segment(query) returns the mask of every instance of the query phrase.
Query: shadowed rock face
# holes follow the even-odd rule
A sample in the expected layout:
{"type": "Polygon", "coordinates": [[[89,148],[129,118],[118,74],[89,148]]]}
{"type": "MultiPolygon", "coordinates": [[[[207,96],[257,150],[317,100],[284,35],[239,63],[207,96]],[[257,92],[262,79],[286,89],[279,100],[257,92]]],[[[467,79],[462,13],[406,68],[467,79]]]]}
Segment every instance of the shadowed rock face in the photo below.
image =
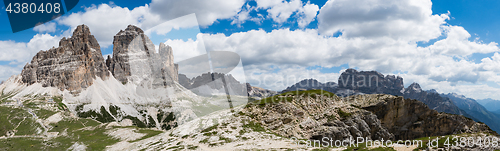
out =
{"type": "Polygon", "coordinates": [[[159,52],[155,52],[155,47],[151,40],[144,34],[143,30],[130,24],[126,29],[119,32],[114,36],[113,47],[113,57],[107,60],[107,64],[111,72],[115,78],[123,83],[132,82],[139,84],[145,80],[153,80],[154,85],[168,85],[175,81],[178,82],[178,65],[174,63],[173,51],[171,47],[162,43],[159,46],[159,52]]]}
{"type": "Polygon", "coordinates": [[[40,83],[45,87],[56,87],[62,90],[66,89],[74,93],[79,93],[84,88],[86,88],[93,84],[93,82],[96,76],[105,79],[109,76],[109,73],[104,60],[98,43],[86,25],[79,25],[75,30],[71,38],[63,38],[59,43],[59,47],[44,51],[40,51],[33,57],[32,61],[25,66],[21,74],[23,83],[30,85],[36,83],[40,83]]]}
{"type": "Polygon", "coordinates": [[[404,89],[403,78],[394,76],[395,75],[389,75],[385,76],[375,71],[363,71],[359,72],[353,69],[348,69],[340,75],[338,82],[338,88],[344,89],[348,89],[357,91],[368,94],[381,94],[402,95],[401,90],[404,89]]]}
{"type": "Polygon", "coordinates": [[[495,134],[486,124],[478,123],[471,119],[460,115],[455,115],[436,111],[428,108],[427,105],[422,102],[412,99],[405,99],[401,97],[382,95],[361,95],[359,96],[354,96],[350,99],[362,100],[356,105],[363,109],[373,112],[378,118],[383,126],[387,128],[394,135],[396,139],[400,139],[404,140],[430,136],[439,136],[466,133],[474,133],[483,132],[495,134]],[[373,100],[367,103],[366,100],[373,100]]]}

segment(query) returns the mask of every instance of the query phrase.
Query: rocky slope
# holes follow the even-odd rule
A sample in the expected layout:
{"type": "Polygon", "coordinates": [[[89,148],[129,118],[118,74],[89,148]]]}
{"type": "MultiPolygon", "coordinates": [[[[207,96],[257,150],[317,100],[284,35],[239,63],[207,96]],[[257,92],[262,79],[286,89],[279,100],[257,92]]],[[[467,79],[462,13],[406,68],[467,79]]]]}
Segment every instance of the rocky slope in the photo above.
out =
{"type": "Polygon", "coordinates": [[[270,90],[258,87],[251,86],[249,83],[246,83],[248,94],[248,96],[258,98],[264,98],[272,96],[277,94],[277,92],[275,91],[270,90]]]}
{"type": "Polygon", "coordinates": [[[422,137],[467,133],[472,133],[483,132],[496,134],[486,125],[481,123],[477,123],[470,119],[460,115],[455,115],[444,113],[440,113],[427,107],[424,103],[411,99],[405,99],[400,96],[395,96],[383,94],[358,95],[345,98],[340,98],[331,93],[324,91],[314,91],[308,91],[290,92],[259,101],[253,105],[248,105],[241,113],[246,115],[261,123],[265,127],[278,134],[285,137],[295,137],[307,139],[320,139],[324,137],[331,137],[337,139],[343,139],[351,137],[367,137],[373,139],[414,139],[422,137]]]}
{"type": "Polygon", "coordinates": [[[80,25],[74,30],[73,35],[69,38],[63,38],[59,43],[59,47],[45,51],[41,51],[34,56],[31,62],[26,65],[22,71],[22,82],[28,85],[39,83],[46,87],[56,87],[62,90],[68,90],[76,94],[82,90],[92,85],[96,76],[106,80],[109,75],[109,73],[102,55],[99,44],[91,33],[89,28],[85,25],[80,25]]]}

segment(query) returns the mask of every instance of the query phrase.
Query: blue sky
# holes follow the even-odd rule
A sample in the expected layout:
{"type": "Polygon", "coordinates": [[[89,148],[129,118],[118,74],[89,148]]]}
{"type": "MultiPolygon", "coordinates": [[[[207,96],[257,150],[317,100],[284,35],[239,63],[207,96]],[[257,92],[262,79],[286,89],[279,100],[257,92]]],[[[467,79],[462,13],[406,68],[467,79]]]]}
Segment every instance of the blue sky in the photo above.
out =
{"type": "MultiPolygon", "coordinates": [[[[500,15],[500,2],[493,0],[475,1],[457,0],[448,0],[432,1],[432,5],[426,1],[393,1],[387,3],[376,0],[369,0],[372,10],[363,10],[364,6],[356,0],[351,1],[339,0],[334,1],[322,0],[298,0],[274,1],[250,0],[246,1],[240,0],[211,9],[203,6],[209,4],[219,4],[220,0],[202,1],[197,6],[197,0],[187,0],[194,5],[186,6],[183,2],[169,0],[162,2],[140,1],[106,1],[91,0],[79,2],[75,8],[60,18],[45,24],[53,24],[55,29],[30,29],[16,33],[12,33],[6,11],[0,11],[0,41],[4,46],[0,53],[6,54],[17,49],[16,44],[24,44],[28,48],[45,48],[49,46],[35,45],[34,39],[52,38],[52,43],[63,36],[68,36],[74,26],[82,23],[90,26],[100,43],[103,54],[112,54],[112,48],[110,43],[112,36],[128,24],[136,24],[146,29],[157,22],[147,17],[139,17],[133,14],[156,16],[165,21],[193,13],[197,13],[199,27],[185,26],[173,29],[165,35],[150,35],[155,43],[165,41],[176,49],[193,49],[192,45],[199,44],[198,33],[201,32],[207,50],[225,50],[234,51],[241,55],[247,82],[268,89],[279,90],[302,79],[297,78],[290,80],[291,76],[309,78],[320,76],[326,76],[322,82],[335,81],[340,73],[346,68],[353,68],[361,70],[376,70],[385,74],[394,74],[404,77],[406,87],[413,82],[419,82],[424,89],[436,89],[442,93],[455,92],[474,98],[493,98],[500,99],[500,95],[495,93],[500,89],[498,77],[500,69],[496,68],[498,48],[496,43],[500,41],[500,20],[495,17],[500,15]],[[126,14],[133,19],[117,23],[118,27],[110,27],[114,20],[95,21],[84,15],[106,10],[111,14],[121,15],[126,14]],[[278,80],[280,84],[259,85],[258,79],[267,78],[278,80]]],[[[13,74],[18,74],[26,62],[30,60],[31,56],[14,59],[0,56],[0,70],[10,70],[0,77],[3,81],[13,74]]],[[[23,54],[34,55],[35,49],[23,54]]]]}

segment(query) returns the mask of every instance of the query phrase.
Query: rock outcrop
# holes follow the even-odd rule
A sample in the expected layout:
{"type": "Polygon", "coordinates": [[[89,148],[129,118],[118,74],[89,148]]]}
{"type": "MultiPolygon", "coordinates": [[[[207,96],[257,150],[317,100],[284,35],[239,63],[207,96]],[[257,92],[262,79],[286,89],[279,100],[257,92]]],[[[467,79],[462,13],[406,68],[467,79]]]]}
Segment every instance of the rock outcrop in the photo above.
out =
{"type": "Polygon", "coordinates": [[[404,99],[403,97],[384,94],[373,94],[357,95],[345,98],[341,98],[324,91],[320,95],[318,90],[311,91],[302,91],[301,93],[289,92],[255,102],[246,106],[239,114],[250,117],[267,129],[284,137],[295,137],[305,139],[321,140],[324,137],[337,140],[344,140],[350,138],[362,137],[374,140],[410,140],[422,137],[469,133],[486,133],[497,134],[484,124],[476,122],[463,116],[444,113],[440,113],[427,107],[424,103],[411,99],[404,99]]]}
{"type": "Polygon", "coordinates": [[[382,95],[378,94],[374,94],[372,95],[360,95],[351,97],[350,99],[355,101],[354,105],[362,109],[367,110],[375,114],[381,122],[383,126],[387,128],[394,135],[396,139],[408,140],[422,137],[435,136],[439,136],[466,133],[481,133],[479,132],[497,134],[484,123],[478,123],[471,119],[460,115],[455,115],[436,111],[431,109],[422,102],[412,99],[405,99],[399,96],[382,95]]]}
{"type": "Polygon", "coordinates": [[[136,84],[141,84],[142,81],[152,80],[154,86],[165,86],[170,85],[174,82],[178,82],[178,65],[174,63],[173,52],[171,47],[161,43],[159,46],[159,52],[155,52],[155,47],[151,40],[145,35],[143,30],[130,24],[126,29],[119,32],[114,36],[113,47],[113,57],[107,61],[108,67],[115,78],[125,84],[125,83],[132,82],[136,84]]]}
{"type": "Polygon", "coordinates": [[[108,79],[109,73],[102,55],[98,42],[91,33],[89,28],[85,25],[80,25],[75,29],[71,38],[63,38],[59,43],[59,47],[44,51],[40,51],[33,57],[32,61],[25,66],[21,74],[23,83],[30,85],[35,83],[39,83],[46,87],[56,87],[62,90],[68,90],[73,93],[77,93],[93,84],[95,78],[99,77],[103,79],[108,79]]]}
{"type": "Polygon", "coordinates": [[[272,96],[277,94],[277,92],[275,91],[270,90],[258,87],[251,86],[249,83],[246,83],[248,94],[248,96],[252,97],[263,98],[272,96]]]}
{"type": "Polygon", "coordinates": [[[369,94],[383,94],[400,95],[402,94],[401,90],[404,89],[403,80],[400,76],[388,75],[384,77],[384,75],[376,71],[363,71],[359,72],[354,69],[348,69],[341,74],[338,80],[338,88],[343,89],[348,89],[358,91],[362,93],[369,94]]]}

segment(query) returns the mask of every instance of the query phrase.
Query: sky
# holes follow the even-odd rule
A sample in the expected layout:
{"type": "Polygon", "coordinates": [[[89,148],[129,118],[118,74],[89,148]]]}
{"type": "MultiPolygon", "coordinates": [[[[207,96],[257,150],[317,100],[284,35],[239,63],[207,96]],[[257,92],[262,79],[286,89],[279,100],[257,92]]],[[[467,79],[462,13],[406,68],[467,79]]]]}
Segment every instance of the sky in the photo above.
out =
{"type": "Polygon", "coordinates": [[[498,42],[500,41],[500,18],[499,1],[491,0],[476,1],[458,0],[298,0],[195,0],[109,1],[88,0],[79,2],[76,7],[57,19],[24,31],[12,33],[6,11],[0,11],[0,81],[18,74],[37,52],[58,46],[59,39],[69,37],[78,24],[87,24],[99,42],[103,56],[112,54],[112,41],[115,34],[132,24],[146,30],[155,31],[148,33],[156,46],[161,41],[173,47],[175,63],[211,51],[231,51],[240,55],[244,73],[237,77],[255,86],[279,91],[304,79],[314,78],[322,82],[332,81],[336,82],[340,74],[347,68],[353,68],[359,70],[375,70],[385,75],[391,74],[403,77],[405,86],[417,81],[423,89],[435,89],[442,94],[454,92],[475,99],[493,98],[500,101],[500,58],[498,42]]]}

